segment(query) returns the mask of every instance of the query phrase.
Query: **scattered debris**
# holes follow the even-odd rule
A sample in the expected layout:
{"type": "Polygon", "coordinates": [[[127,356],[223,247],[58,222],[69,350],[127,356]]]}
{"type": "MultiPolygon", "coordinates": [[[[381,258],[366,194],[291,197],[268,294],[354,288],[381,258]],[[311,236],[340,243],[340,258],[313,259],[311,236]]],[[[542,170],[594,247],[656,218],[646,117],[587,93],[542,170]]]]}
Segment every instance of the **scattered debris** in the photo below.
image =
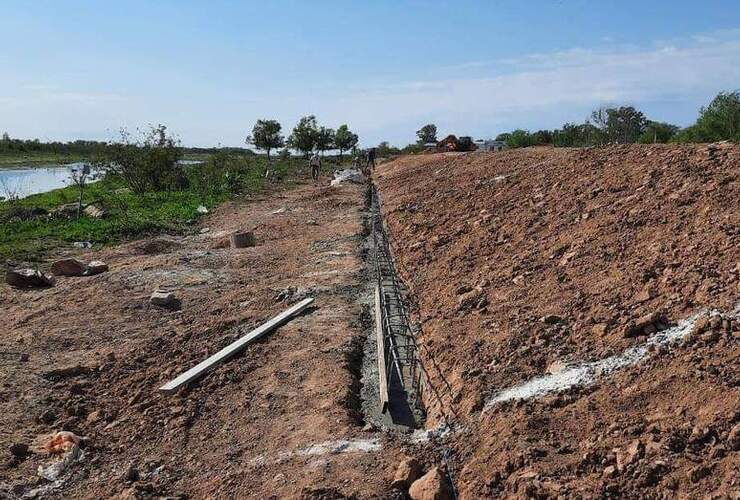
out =
{"type": "Polygon", "coordinates": [[[361,184],[367,182],[365,177],[360,170],[356,169],[344,169],[334,173],[334,179],[330,183],[331,186],[336,186],[346,182],[361,184]]]}
{"type": "Polygon", "coordinates": [[[49,481],[55,481],[73,464],[83,458],[84,454],[78,444],[71,444],[65,451],[63,457],[46,467],[40,466],[38,468],[38,475],[43,478],[49,481]]]}
{"type": "Polygon", "coordinates": [[[106,217],[107,213],[104,209],[93,204],[90,204],[84,207],[83,213],[88,217],[96,219],[100,219],[106,217]]]}
{"type": "Polygon", "coordinates": [[[78,446],[86,439],[68,431],[60,431],[51,436],[49,440],[44,445],[44,449],[50,454],[58,454],[67,452],[71,450],[76,446],[78,446]]]}
{"type": "Polygon", "coordinates": [[[76,248],[87,249],[92,248],[92,243],[88,241],[82,241],[80,242],[75,242],[74,241],[73,246],[78,247],[76,248]]]}
{"type": "Polygon", "coordinates": [[[205,214],[209,213],[209,211],[206,206],[200,205],[199,205],[196,210],[198,214],[205,214]]]}
{"type": "Polygon", "coordinates": [[[21,288],[30,288],[49,287],[54,285],[55,281],[53,277],[45,274],[38,270],[29,269],[6,270],[6,283],[14,287],[21,288]]]}

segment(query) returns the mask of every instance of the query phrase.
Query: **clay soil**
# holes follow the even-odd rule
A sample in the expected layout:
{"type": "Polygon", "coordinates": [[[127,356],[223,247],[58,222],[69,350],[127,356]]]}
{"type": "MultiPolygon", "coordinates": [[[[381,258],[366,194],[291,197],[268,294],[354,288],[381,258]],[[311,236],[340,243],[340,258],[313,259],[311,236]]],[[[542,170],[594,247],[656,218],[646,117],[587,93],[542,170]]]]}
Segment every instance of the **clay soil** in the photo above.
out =
{"type": "Polygon", "coordinates": [[[111,271],[91,278],[60,278],[53,288],[25,291],[0,285],[0,455],[0,496],[16,498],[35,490],[40,497],[89,498],[113,497],[284,498],[387,497],[399,452],[391,437],[364,430],[359,400],[361,351],[364,340],[363,311],[357,296],[368,279],[361,254],[366,187],[352,184],[334,188],[305,185],[271,193],[261,199],[227,203],[200,223],[200,233],[189,236],[159,236],[77,256],[85,260],[100,259],[109,264],[111,271]],[[306,296],[316,297],[315,306],[186,389],[170,396],[159,393],[159,386],[306,296]],[[46,434],[66,429],[86,438],[83,460],[71,465],[56,485],[38,477],[37,468],[55,462],[43,452],[15,458],[9,451],[12,444],[38,445],[46,434]],[[223,248],[223,239],[231,230],[255,229],[257,247],[238,249],[223,248]],[[171,287],[182,304],[177,311],[150,305],[150,293],[161,284],[171,287]],[[384,451],[343,453],[336,440],[378,438],[384,451]]]}
{"type": "Polygon", "coordinates": [[[526,497],[737,498],[740,494],[740,347],[736,307],[740,300],[740,145],[719,144],[690,146],[616,146],[597,149],[532,148],[496,153],[449,153],[404,157],[380,166],[375,177],[400,273],[411,290],[421,331],[419,341],[427,348],[422,361],[438,365],[455,394],[450,402],[439,402],[427,391],[430,426],[447,414],[458,423],[453,439],[457,486],[463,498],[526,497]],[[564,364],[598,360],[645,343],[648,332],[633,328],[638,318],[655,313],[659,329],[674,325],[704,309],[720,310],[727,321],[703,332],[697,327],[685,341],[651,350],[641,362],[598,378],[593,384],[542,397],[488,404],[502,390],[561,368],[564,364]]]}

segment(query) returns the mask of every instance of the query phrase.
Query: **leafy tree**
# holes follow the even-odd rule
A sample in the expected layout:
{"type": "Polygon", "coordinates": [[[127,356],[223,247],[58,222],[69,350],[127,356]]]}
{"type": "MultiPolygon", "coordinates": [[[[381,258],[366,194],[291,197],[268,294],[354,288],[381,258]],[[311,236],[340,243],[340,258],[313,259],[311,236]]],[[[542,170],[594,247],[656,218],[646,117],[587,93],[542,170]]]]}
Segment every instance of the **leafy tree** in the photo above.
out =
{"type": "Polygon", "coordinates": [[[248,136],[246,140],[247,144],[252,144],[259,149],[266,151],[268,162],[270,159],[270,153],[272,149],[283,147],[285,143],[283,135],[281,135],[281,126],[279,122],[275,120],[267,120],[259,119],[255,124],[252,131],[252,135],[248,136]]]}
{"type": "Polygon", "coordinates": [[[335,132],[333,129],[322,126],[318,129],[316,137],[316,141],[315,146],[317,150],[323,154],[324,151],[329,150],[334,148],[335,138],[335,132]]]}
{"type": "Polygon", "coordinates": [[[495,141],[508,142],[509,138],[511,137],[511,133],[505,132],[507,133],[502,133],[497,135],[495,139],[495,141]]]}
{"type": "Polygon", "coordinates": [[[376,153],[378,157],[386,157],[393,154],[400,154],[400,150],[397,148],[392,146],[386,141],[382,141],[376,148],[376,153]]]}
{"type": "Polygon", "coordinates": [[[541,145],[552,144],[553,140],[553,133],[549,130],[539,130],[533,134],[536,144],[541,145]]]}
{"type": "Polygon", "coordinates": [[[643,144],[656,143],[667,143],[678,133],[680,129],[678,126],[662,122],[648,121],[643,132],[638,139],[638,142],[643,144]]]}
{"type": "Polygon", "coordinates": [[[618,108],[600,108],[592,112],[591,119],[595,124],[604,134],[607,141],[611,143],[619,143],[623,144],[636,142],[644,130],[647,120],[643,113],[631,106],[623,106],[618,108]]]}
{"type": "Polygon", "coordinates": [[[309,115],[302,117],[294,128],[288,139],[287,144],[289,148],[299,151],[307,158],[316,145],[319,132],[315,116],[309,115]]]}
{"type": "Polygon", "coordinates": [[[708,106],[700,108],[700,115],[695,124],[678,134],[677,140],[684,142],[714,142],[723,140],[740,141],[740,91],[720,92],[708,106]]]}
{"type": "Polygon", "coordinates": [[[519,129],[512,132],[509,136],[506,142],[509,148],[518,148],[532,146],[537,145],[537,141],[534,135],[529,133],[529,131],[519,129]]]}
{"type": "Polygon", "coordinates": [[[422,144],[437,142],[437,129],[436,125],[432,124],[427,124],[420,128],[416,133],[419,143],[422,144]]]}
{"type": "Polygon", "coordinates": [[[346,124],[342,124],[336,131],[334,140],[336,148],[339,150],[339,161],[342,161],[343,152],[353,149],[358,143],[359,138],[357,134],[351,132],[346,124]]]}
{"type": "Polygon", "coordinates": [[[164,125],[159,125],[151,128],[147,134],[140,140],[132,142],[129,133],[125,130],[121,130],[121,140],[109,146],[104,152],[102,157],[96,161],[96,166],[111,174],[119,176],[136,193],[167,190],[185,187],[186,178],[180,162],[182,153],[179,143],[173,136],[169,135],[164,125]]]}
{"type": "Polygon", "coordinates": [[[588,121],[582,124],[570,123],[565,123],[561,129],[553,131],[553,144],[557,147],[578,147],[591,146],[603,143],[603,132],[597,127],[588,121]]]}

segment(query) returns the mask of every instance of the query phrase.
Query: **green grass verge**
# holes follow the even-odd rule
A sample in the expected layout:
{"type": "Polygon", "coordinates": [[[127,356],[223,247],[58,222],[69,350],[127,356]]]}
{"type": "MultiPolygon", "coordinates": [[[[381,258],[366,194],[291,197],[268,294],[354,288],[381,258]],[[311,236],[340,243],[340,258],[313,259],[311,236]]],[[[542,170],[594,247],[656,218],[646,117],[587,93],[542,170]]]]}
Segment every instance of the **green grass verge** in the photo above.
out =
{"type": "MultiPolygon", "coordinates": [[[[246,166],[239,171],[238,185],[225,186],[215,190],[211,187],[197,189],[197,183],[193,183],[190,189],[166,192],[133,193],[118,179],[106,179],[87,185],[82,202],[102,204],[108,215],[100,220],[84,217],[77,219],[68,219],[63,217],[43,216],[32,218],[25,216],[30,209],[38,208],[50,211],[64,204],[77,202],[78,192],[75,187],[68,187],[30,196],[14,202],[0,202],[0,260],[6,261],[40,263],[54,250],[64,247],[71,247],[74,242],[89,241],[96,245],[106,245],[146,235],[165,232],[178,234],[187,233],[200,215],[196,209],[201,205],[211,209],[228,198],[262,192],[268,187],[262,175],[266,159],[257,156],[242,160],[246,166]]],[[[275,160],[273,166],[277,185],[288,186],[297,183],[299,166],[307,176],[306,160],[292,158],[287,160],[275,160]]],[[[327,170],[334,165],[327,164],[327,170]]]]}

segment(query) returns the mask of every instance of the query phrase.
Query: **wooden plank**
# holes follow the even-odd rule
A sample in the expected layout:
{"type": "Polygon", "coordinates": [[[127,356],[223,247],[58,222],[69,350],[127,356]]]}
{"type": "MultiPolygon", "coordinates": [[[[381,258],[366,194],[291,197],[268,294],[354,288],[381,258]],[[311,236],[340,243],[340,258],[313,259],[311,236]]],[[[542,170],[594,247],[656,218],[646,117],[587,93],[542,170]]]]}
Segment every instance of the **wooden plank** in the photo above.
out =
{"type": "Polygon", "coordinates": [[[299,313],[309,306],[315,300],[312,298],[306,298],[258,327],[239,339],[198,364],[164,385],[159,390],[167,393],[171,393],[177,390],[181,386],[193,381],[227,360],[266,334],[287,322],[290,318],[299,313]]]}
{"type": "Polygon", "coordinates": [[[388,407],[389,402],[385,354],[385,350],[381,307],[380,292],[380,287],[376,284],[375,295],[375,317],[377,344],[377,357],[379,384],[379,396],[381,408],[381,413],[385,413],[388,407]]]}

